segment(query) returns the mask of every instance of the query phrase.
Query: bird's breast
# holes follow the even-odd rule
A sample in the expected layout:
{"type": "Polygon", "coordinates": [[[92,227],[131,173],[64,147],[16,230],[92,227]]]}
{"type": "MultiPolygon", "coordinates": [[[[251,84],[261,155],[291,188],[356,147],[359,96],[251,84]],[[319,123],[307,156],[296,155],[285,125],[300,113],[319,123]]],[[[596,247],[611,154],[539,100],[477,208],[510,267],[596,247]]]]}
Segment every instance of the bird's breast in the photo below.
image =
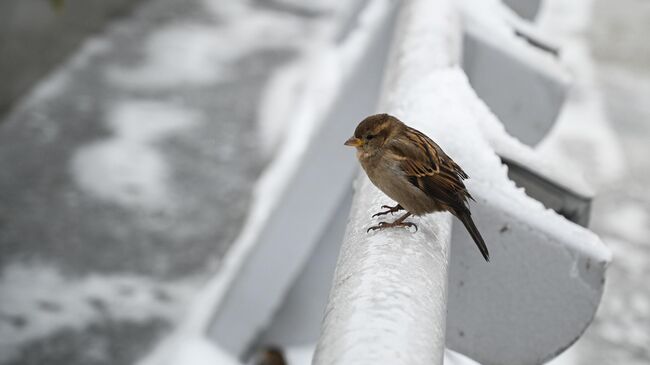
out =
{"type": "Polygon", "coordinates": [[[414,214],[419,215],[437,210],[433,205],[434,203],[425,193],[411,183],[400,168],[398,162],[379,158],[368,158],[366,159],[359,159],[361,164],[372,183],[390,198],[397,202],[408,211],[414,214]]]}

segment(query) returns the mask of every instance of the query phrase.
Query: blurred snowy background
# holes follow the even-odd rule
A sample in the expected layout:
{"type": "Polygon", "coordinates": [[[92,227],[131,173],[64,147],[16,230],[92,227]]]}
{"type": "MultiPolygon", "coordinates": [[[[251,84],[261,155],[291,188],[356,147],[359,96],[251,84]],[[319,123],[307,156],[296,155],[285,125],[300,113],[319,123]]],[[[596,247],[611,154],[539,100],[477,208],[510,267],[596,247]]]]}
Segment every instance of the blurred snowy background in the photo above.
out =
{"type": "Polygon", "coordinates": [[[604,294],[597,316],[582,338],[560,359],[568,364],[650,364],[650,286],[646,283],[650,273],[650,112],[650,46],[646,36],[650,28],[650,2],[635,0],[612,1],[595,0],[592,5],[585,36],[593,62],[594,88],[601,96],[603,113],[599,116],[587,115],[581,128],[570,132],[571,127],[560,124],[548,139],[559,137],[557,144],[549,141],[548,145],[555,144],[558,154],[577,165],[598,193],[592,207],[591,227],[614,252],[614,260],[608,271],[608,276],[604,294]]]}
{"type": "MultiPolygon", "coordinates": [[[[0,364],[132,364],[143,358],[180,320],[191,297],[219,266],[220,259],[238,233],[249,208],[251,189],[281,140],[284,114],[291,111],[293,97],[314,77],[303,72],[344,34],[358,1],[294,0],[149,0],[110,9],[100,28],[70,1],[58,11],[45,1],[9,1],[0,4],[0,80],[17,80],[32,58],[60,62],[36,82],[17,81],[0,85],[7,96],[0,126],[0,364]],[[26,37],[26,29],[64,20],[94,34],[76,46],[26,37]],[[13,50],[32,46],[32,54],[13,50]]],[[[559,364],[650,364],[650,287],[645,280],[650,274],[650,147],[650,41],[650,2],[642,0],[603,0],[568,2],[547,0],[538,20],[541,28],[562,45],[562,59],[577,80],[570,118],[562,118],[539,148],[547,155],[563,162],[570,173],[583,173],[599,193],[593,204],[591,228],[613,249],[616,258],[610,268],[605,294],[595,321],[576,345],[555,361],[559,364]]],[[[75,37],[43,26],[42,39],[75,37]]]]}

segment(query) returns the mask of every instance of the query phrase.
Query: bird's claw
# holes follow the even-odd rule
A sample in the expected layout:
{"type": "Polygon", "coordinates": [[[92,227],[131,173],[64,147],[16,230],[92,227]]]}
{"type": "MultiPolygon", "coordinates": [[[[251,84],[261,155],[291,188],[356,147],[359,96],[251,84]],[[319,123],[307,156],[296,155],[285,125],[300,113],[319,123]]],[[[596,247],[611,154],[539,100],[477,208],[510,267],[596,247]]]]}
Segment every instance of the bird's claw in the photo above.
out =
{"type": "Polygon", "coordinates": [[[373,215],[372,214],[372,218],[384,215],[391,213],[391,214],[401,210],[404,209],[399,204],[393,207],[385,205],[382,205],[381,208],[384,209],[388,209],[385,211],[379,212],[373,215]]]}
{"type": "Polygon", "coordinates": [[[377,226],[373,226],[367,229],[367,233],[368,233],[375,230],[381,230],[386,228],[397,227],[405,227],[407,228],[414,227],[416,233],[418,230],[418,228],[416,224],[411,222],[401,222],[397,223],[395,222],[391,223],[385,222],[379,222],[377,226]]]}
{"type": "Polygon", "coordinates": [[[413,227],[415,228],[415,232],[419,231],[418,230],[418,226],[414,223],[410,222],[404,222],[406,223],[402,223],[401,226],[408,227],[408,228],[413,227]]]}

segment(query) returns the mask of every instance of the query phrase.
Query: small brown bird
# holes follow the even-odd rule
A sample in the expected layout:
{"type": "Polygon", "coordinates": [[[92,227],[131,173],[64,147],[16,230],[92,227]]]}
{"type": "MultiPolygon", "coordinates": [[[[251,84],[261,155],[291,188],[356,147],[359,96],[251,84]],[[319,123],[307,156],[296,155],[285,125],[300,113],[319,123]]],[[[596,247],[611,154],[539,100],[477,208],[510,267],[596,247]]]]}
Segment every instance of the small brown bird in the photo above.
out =
{"type": "Polygon", "coordinates": [[[365,118],[357,127],[353,136],[346,141],[344,145],[356,147],[359,162],[374,185],[399,204],[393,207],[382,206],[386,211],[376,213],[373,217],[404,210],[407,212],[392,223],[380,222],[378,226],[369,227],[368,231],[394,227],[417,227],[414,223],[404,221],[411,215],[421,215],[441,211],[448,211],[458,218],[464,225],[478,247],[485,260],[489,262],[489,253],[486,245],[471,217],[468,200],[473,199],[462,181],[469,177],[437,144],[424,134],[406,125],[396,118],[387,114],[377,114],[365,118]]]}

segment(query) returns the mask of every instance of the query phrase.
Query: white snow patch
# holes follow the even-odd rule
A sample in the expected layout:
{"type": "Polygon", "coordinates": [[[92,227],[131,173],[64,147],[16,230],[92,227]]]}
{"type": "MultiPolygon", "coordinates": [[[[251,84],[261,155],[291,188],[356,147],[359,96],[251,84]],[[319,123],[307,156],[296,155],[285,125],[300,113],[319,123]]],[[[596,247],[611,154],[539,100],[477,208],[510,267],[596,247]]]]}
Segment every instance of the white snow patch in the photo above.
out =
{"type": "Polygon", "coordinates": [[[0,351],[0,360],[7,360],[14,356],[22,344],[52,335],[63,329],[82,330],[90,324],[100,322],[106,319],[143,322],[156,318],[164,319],[174,322],[191,290],[197,285],[190,280],[161,284],[145,277],[130,275],[91,275],[79,280],[64,276],[57,268],[40,263],[31,265],[11,263],[0,274],[0,351]]]}
{"type": "MultiPolygon", "coordinates": [[[[136,66],[123,66],[108,68],[107,75],[110,80],[124,86],[143,88],[163,88],[186,84],[206,85],[231,79],[235,76],[234,69],[238,60],[251,53],[280,48],[295,48],[308,43],[311,37],[304,37],[305,32],[312,32],[319,36],[318,28],[312,29],[305,20],[286,14],[250,8],[246,3],[222,6],[230,2],[219,2],[219,7],[215,5],[208,7],[208,11],[218,11],[222,17],[218,23],[174,23],[165,25],[151,34],[144,47],[144,61],[136,66]]],[[[209,5],[214,2],[204,2],[209,5]]]]}
{"type": "Polygon", "coordinates": [[[127,207],[139,207],[147,209],[160,209],[170,207],[173,201],[173,195],[166,183],[169,172],[168,165],[161,153],[155,146],[155,142],[174,132],[196,125],[200,119],[194,111],[166,103],[151,101],[124,101],[109,112],[107,125],[115,133],[111,137],[80,147],[73,158],[71,164],[72,174],[81,188],[101,199],[117,203],[127,207]]]}

